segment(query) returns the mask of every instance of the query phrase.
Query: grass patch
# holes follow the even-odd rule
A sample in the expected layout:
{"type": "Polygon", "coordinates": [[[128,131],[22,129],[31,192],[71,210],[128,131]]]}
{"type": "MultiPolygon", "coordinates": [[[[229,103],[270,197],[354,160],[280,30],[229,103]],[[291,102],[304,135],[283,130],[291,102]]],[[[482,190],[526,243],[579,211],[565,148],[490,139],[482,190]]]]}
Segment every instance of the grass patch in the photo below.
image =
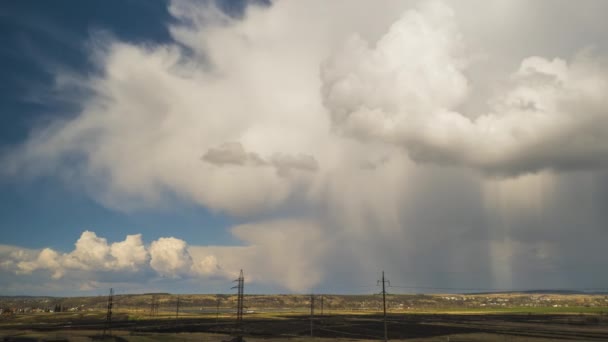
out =
{"type": "Polygon", "coordinates": [[[421,309],[412,309],[395,312],[391,312],[391,314],[494,314],[492,313],[501,314],[509,313],[514,314],[608,314],[608,307],[595,307],[573,306],[571,307],[485,307],[463,308],[443,308],[421,309]]]}

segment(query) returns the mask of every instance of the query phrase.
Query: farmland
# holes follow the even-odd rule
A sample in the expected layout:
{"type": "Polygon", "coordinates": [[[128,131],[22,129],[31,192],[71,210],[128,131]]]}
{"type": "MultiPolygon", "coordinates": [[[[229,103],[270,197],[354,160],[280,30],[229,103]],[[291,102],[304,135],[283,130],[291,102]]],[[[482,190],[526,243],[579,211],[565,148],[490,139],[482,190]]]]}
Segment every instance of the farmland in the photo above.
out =
{"type": "MultiPolygon", "coordinates": [[[[303,295],[249,295],[245,296],[246,312],[242,325],[237,326],[234,313],[236,295],[179,295],[180,309],[176,312],[177,296],[168,294],[140,294],[115,296],[111,326],[106,325],[107,297],[2,297],[0,303],[3,312],[0,324],[0,335],[6,340],[69,340],[88,341],[100,336],[105,328],[111,328],[113,339],[135,341],[164,340],[206,340],[215,341],[230,340],[231,336],[242,335],[247,340],[288,340],[295,341],[310,338],[311,332],[316,340],[331,339],[370,340],[383,338],[383,318],[381,312],[381,297],[372,295],[316,295],[314,318],[310,317],[310,297],[303,295]],[[152,310],[152,303],[157,303],[156,310],[152,310]]],[[[511,341],[582,340],[608,340],[608,299],[603,295],[569,294],[538,294],[498,293],[492,294],[458,295],[388,295],[387,300],[388,308],[387,327],[389,339],[420,341],[462,341],[507,340],[511,341]]]]}

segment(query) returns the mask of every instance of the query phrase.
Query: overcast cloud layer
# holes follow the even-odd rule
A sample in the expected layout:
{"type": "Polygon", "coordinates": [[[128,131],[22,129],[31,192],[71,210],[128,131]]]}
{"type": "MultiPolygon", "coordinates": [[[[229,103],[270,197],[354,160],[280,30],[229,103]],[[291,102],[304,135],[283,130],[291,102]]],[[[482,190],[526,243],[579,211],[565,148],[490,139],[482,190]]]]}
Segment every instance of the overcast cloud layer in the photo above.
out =
{"type": "Polygon", "coordinates": [[[495,288],[606,287],[608,276],[594,272],[606,266],[602,243],[608,236],[608,176],[608,70],[605,41],[608,30],[600,13],[608,12],[608,3],[497,1],[441,2],[365,1],[303,1],[281,0],[268,7],[250,5],[243,19],[233,19],[200,2],[172,1],[170,11],[177,21],[171,28],[174,45],[129,44],[104,37],[90,51],[101,72],[91,77],[57,74],[57,86],[81,87],[90,91],[77,117],[35,129],[28,140],[2,159],[7,175],[50,175],[68,179],[108,208],[129,211],[162,206],[171,195],[250,223],[230,229],[244,246],[189,246],[187,242],[168,236],[145,246],[139,234],[111,243],[85,230],[71,252],[29,250],[12,246],[0,247],[1,267],[6,289],[19,277],[46,277],[58,282],[76,278],[83,290],[93,281],[144,284],[149,279],[232,279],[243,267],[250,281],[291,291],[309,291],[314,288],[357,291],[348,284],[373,283],[378,272],[385,268],[393,283],[414,286],[495,288]],[[568,15],[571,24],[564,28],[556,19],[568,15]],[[253,217],[275,217],[266,222],[253,217]]]}

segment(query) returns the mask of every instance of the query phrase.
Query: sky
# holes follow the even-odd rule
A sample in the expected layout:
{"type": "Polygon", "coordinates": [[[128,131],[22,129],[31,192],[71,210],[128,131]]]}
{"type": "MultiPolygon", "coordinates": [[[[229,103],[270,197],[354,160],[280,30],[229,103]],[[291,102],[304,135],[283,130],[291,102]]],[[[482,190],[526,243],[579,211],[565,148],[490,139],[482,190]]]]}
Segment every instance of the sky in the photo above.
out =
{"type": "Polygon", "coordinates": [[[601,290],[608,288],[605,246],[608,236],[608,60],[607,2],[551,0],[337,1],[109,1],[101,3],[59,1],[44,3],[31,0],[0,3],[0,281],[0,295],[100,295],[114,287],[116,293],[228,293],[242,268],[248,293],[376,293],[376,281],[384,269],[395,293],[458,292],[470,290],[570,289],[601,290]]]}

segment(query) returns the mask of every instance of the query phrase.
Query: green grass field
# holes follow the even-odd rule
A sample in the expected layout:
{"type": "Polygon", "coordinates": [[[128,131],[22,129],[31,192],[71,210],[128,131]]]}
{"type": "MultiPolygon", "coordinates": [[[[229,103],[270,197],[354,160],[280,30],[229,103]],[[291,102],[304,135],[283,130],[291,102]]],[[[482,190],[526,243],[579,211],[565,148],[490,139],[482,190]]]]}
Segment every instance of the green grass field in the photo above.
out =
{"type": "Polygon", "coordinates": [[[424,314],[493,314],[491,313],[504,314],[508,313],[515,314],[608,314],[608,307],[595,307],[573,306],[571,307],[488,307],[466,308],[441,308],[421,309],[405,310],[393,313],[398,313],[415,314],[417,313],[424,314]]]}

